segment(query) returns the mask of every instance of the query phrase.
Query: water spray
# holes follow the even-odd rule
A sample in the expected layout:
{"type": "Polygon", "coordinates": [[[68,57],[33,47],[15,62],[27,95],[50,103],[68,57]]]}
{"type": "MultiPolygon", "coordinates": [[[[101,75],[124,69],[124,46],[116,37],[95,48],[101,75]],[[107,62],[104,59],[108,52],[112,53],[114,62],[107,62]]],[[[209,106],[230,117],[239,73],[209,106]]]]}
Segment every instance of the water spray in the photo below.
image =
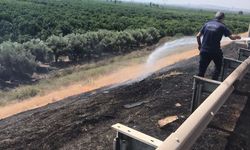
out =
{"type": "Polygon", "coordinates": [[[150,55],[147,60],[147,65],[152,65],[158,60],[165,57],[170,54],[175,53],[177,53],[181,51],[186,50],[188,46],[195,46],[196,42],[196,38],[194,37],[183,37],[183,38],[172,41],[166,43],[162,46],[158,48],[152,53],[150,55]]]}

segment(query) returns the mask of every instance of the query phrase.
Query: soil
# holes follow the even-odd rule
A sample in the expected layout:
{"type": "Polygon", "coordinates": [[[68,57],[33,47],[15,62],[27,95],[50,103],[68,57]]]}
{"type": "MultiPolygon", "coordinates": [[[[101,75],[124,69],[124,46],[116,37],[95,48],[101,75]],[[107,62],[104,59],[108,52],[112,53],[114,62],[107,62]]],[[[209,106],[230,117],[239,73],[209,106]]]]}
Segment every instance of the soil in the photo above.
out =
{"type": "Polygon", "coordinates": [[[122,69],[117,70],[109,74],[106,74],[106,76],[102,76],[91,82],[87,84],[77,83],[71,85],[66,87],[61,88],[49,93],[42,96],[36,96],[18,103],[11,104],[4,107],[0,108],[0,119],[19,113],[25,111],[43,106],[47,105],[48,103],[52,103],[63,99],[70,96],[79,94],[103,87],[103,86],[112,85],[119,83],[125,82],[129,80],[137,78],[151,72],[153,72],[162,68],[165,66],[171,65],[181,60],[190,58],[198,54],[198,50],[194,49],[192,49],[176,54],[172,54],[162,59],[157,62],[152,66],[149,67],[151,68],[147,68],[146,69],[145,64],[139,64],[131,66],[126,67],[122,69]]]}
{"type": "MultiPolygon", "coordinates": [[[[150,76],[137,82],[133,82],[117,87],[107,87],[70,97],[60,101],[35,109],[20,113],[11,117],[0,120],[0,149],[57,149],[72,149],[95,150],[112,150],[112,143],[116,133],[111,129],[111,125],[119,122],[125,125],[157,138],[163,140],[180,126],[191,113],[190,108],[192,93],[193,76],[197,71],[198,57],[196,56],[162,69],[150,76]],[[181,118],[163,128],[159,128],[157,124],[158,120],[171,115],[176,115],[181,118]],[[123,105],[135,103],[140,101],[148,101],[137,107],[128,109],[123,105]],[[176,103],[182,104],[177,108],[176,103]]],[[[220,110],[213,120],[205,130],[192,149],[216,150],[227,149],[250,149],[249,117],[250,107],[246,97],[233,95],[220,110]]],[[[232,49],[236,49],[243,45],[232,44],[224,48],[224,55],[232,58],[236,57],[236,53],[232,52],[232,49]]],[[[207,75],[210,77],[210,68],[207,75]]],[[[249,85],[247,80],[245,85],[249,85]]],[[[244,88],[249,90],[249,87],[244,88]]]]}

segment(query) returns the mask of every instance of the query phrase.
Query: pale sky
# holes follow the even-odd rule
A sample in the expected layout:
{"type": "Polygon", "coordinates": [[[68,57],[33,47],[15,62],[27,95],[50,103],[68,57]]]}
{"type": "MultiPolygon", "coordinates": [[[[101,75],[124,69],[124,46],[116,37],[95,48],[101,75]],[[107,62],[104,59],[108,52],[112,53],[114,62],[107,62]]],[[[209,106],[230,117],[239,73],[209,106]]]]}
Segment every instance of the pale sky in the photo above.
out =
{"type": "MultiPolygon", "coordinates": [[[[189,6],[193,6],[193,7],[201,5],[204,7],[208,7],[212,5],[219,7],[225,7],[230,10],[236,10],[234,9],[241,10],[246,10],[250,11],[250,0],[122,0],[125,1],[143,2],[145,2],[149,3],[150,2],[164,4],[184,5],[189,6]]],[[[212,8],[214,8],[213,6],[212,8]]]]}

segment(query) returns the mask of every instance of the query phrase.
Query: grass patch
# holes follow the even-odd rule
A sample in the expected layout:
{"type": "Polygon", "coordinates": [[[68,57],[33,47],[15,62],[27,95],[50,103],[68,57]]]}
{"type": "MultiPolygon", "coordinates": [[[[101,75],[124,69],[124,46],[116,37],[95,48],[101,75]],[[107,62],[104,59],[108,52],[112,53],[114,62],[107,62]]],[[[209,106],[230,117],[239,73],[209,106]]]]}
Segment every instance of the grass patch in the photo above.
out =
{"type": "Polygon", "coordinates": [[[35,88],[31,86],[29,86],[27,87],[18,89],[13,93],[11,95],[12,99],[17,99],[21,100],[31,97],[35,96],[39,93],[39,89],[35,88]]]}

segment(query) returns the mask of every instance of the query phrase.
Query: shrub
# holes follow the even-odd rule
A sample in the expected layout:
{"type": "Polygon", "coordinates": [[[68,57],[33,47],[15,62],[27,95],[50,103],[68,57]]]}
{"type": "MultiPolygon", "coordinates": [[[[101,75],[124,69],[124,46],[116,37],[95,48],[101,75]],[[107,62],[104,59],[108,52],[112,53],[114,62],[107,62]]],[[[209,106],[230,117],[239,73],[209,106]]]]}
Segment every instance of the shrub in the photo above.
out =
{"type": "Polygon", "coordinates": [[[32,75],[36,68],[36,65],[34,56],[28,51],[27,52],[21,44],[9,42],[5,42],[1,44],[0,45],[0,66],[1,70],[0,73],[0,78],[4,79],[5,80],[9,80],[13,78],[20,78],[29,77],[32,75]]]}
{"type": "Polygon", "coordinates": [[[53,35],[51,36],[46,40],[46,44],[50,47],[53,52],[55,57],[55,61],[57,62],[60,55],[67,55],[66,52],[66,48],[68,44],[68,42],[67,38],[62,36],[63,35],[57,36],[53,35]]]}
{"type": "Polygon", "coordinates": [[[49,58],[49,54],[51,51],[47,45],[42,41],[39,39],[33,39],[23,44],[24,48],[28,51],[34,56],[35,56],[35,61],[46,62],[52,61],[50,57],[49,58]]]}
{"type": "Polygon", "coordinates": [[[22,88],[18,90],[15,91],[11,97],[13,98],[11,99],[16,99],[21,100],[32,97],[36,96],[39,92],[39,89],[32,87],[26,87],[22,88]]]}

